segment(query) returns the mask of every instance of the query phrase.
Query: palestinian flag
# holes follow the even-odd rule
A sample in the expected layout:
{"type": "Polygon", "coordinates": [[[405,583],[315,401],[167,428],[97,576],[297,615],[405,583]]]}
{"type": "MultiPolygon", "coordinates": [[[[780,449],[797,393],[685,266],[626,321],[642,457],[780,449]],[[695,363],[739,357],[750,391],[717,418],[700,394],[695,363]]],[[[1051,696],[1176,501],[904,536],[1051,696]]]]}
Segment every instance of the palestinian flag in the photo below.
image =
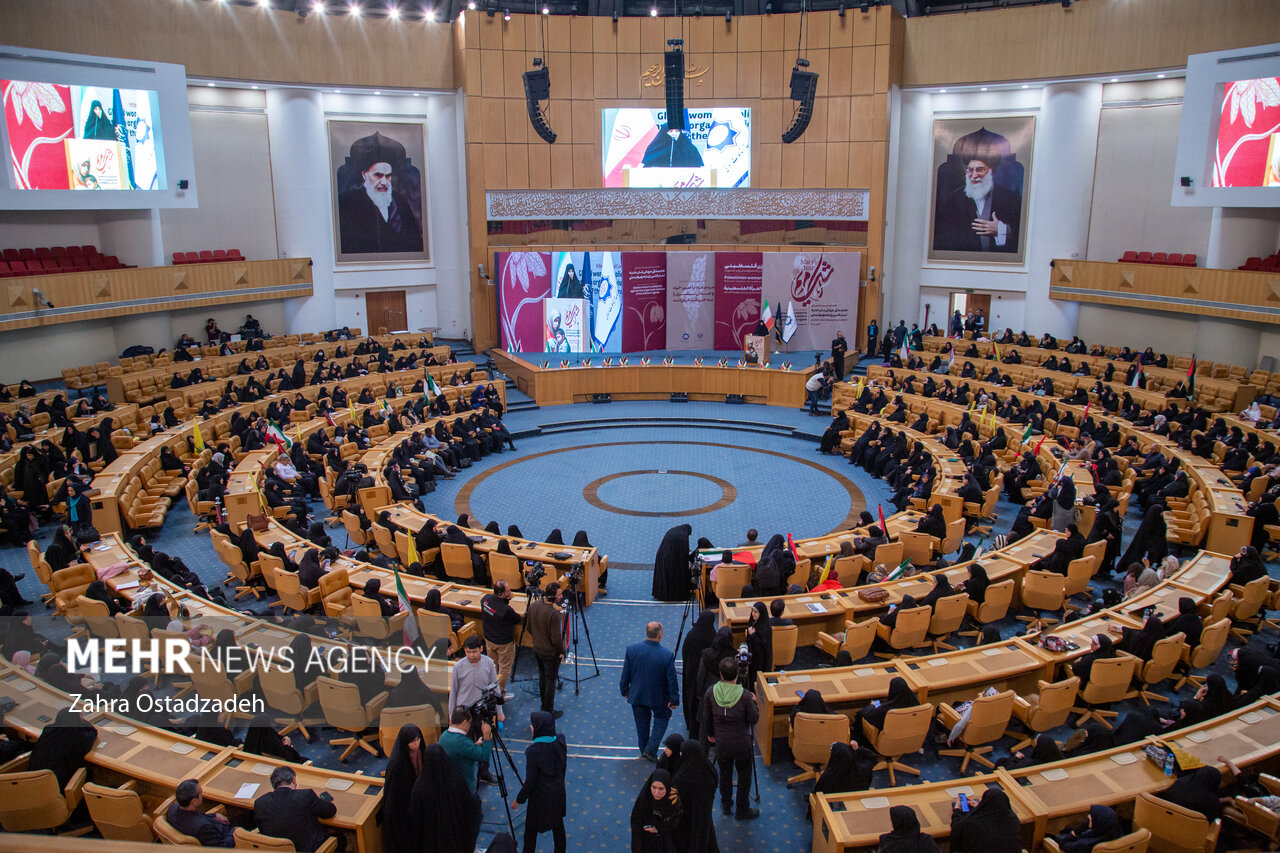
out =
{"type": "Polygon", "coordinates": [[[717,367],[721,367],[722,368],[727,366],[727,358],[720,358],[717,363],[717,367]]]}
{"type": "Polygon", "coordinates": [[[602,364],[603,367],[608,367],[612,366],[612,357],[607,357],[603,359],[602,364]]]}
{"type": "Polygon", "coordinates": [[[1140,361],[1138,364],[1138,368],[1134,374],[1133,378],[1130,384],[1131,389],[1140,387],[1144,377],[1144,373],[1141,367],[1140,361]]]}
{"type": "Polygon", "coordinates": [[[650,357],[644,356],[646,357],[642,357],[641,362],[640,361],[641,366],[649,366],[651,362],[650,357]]]}
{"type": "Polygon", "coordinates": [[[268,425],[266,439],[276,444],[281,453],[286,453],[292,445],[292,441],[288,437],[274,421],[268,425]]]}
{"type": "Polygon", "coordinates": [[[563,369],[569,367],[569,360],[566,359],[562,359],[559,366],[563,369]]]}
{"type": "Polygon", "coordinates": [[[798,561],[800,558],[791,533],[789,532],[786,538],[788,550],[792,553],[793,557],[798,561]]]}
{"type": "Polygon", "coordinates": [[[580,363],[582,367],[592,367],[592,360],[588,358],[582,359],[580,363]]]}
{"type": "Polygon", "coordinates": [[[1188,400],[1194,404],[1195,390],[1195,380],[1198,362],[1194,352],[1187,374],[1188,400]]]}
{"type": "Polygon", "coordinates": [[[739,359],[736,366],[739,368],[744,368],[745,364],[744,360],[740,359],[739,359]]]}
{"type": "Polygon", "coordinates": [[[411,617],[404,622],[403,633],[403,640],[405,645],[412,645],[420,640],[421,636],[413,612],[410,601],[402,583],[399,572],[395,572],[396,588],[400,609],[410,613],[411,617]]]}
{"type": "Polygon", "coordinates": [[[426,396],[429,401],[433,399],[440,394],[439,387],[431,374],[424,370],[424,389],[426,396]]]}
{"type": "Polygon", "coordinates": [[[663,359],[663,366],[671,366],[673,363],[673,357],[668,356],[663,359]]]}
{"type": "Polygon", "coordinates": [[[702,366],[705,360],[700,356],[695,358],[693,362],[694,366],[702,366]]]}
{"type": "Polygon", "coordinates": [[[624,356],[619,358],[619,366],[629,366],[629,358],[624,356]]]}
{"type": "Polygon", "coordinates": [[[1020,441],[1020,446],[1026,444],[1031,436],[1033,431],[1033,427],[1031,423],[1028,423],[1020,441]]]}
{"type": "Polygon", "coordinates": [[[882,505],[878,505],[878,516],[881,530],[886,535],[888,535],[888,529],[883,510],[882,505]]]}
{"type": "Polygon", "coordinates": [[[766,297],[761,316],[761,321],[768,330],[772,331],[775,322],[773,317],[771,308],[766,297]]]}

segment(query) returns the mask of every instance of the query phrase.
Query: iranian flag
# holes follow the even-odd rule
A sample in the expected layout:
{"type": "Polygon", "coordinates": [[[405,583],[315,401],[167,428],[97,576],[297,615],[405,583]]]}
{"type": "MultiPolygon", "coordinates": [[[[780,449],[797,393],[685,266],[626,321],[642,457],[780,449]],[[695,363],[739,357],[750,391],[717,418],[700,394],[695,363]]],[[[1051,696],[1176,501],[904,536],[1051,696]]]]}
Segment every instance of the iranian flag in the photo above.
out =
{"type": "Polygon", "coordinates": [[[411,614],[409,619],[404,622],[403,633],[403,641],[406,646],[411,646],[418,642],[421,637],[419,629],[414,616],[410,601],[402,583],[399,572],[395,572],[396,591],[400,609],[411,614]]]}
{"type": "Polygon", "coordinates": [[[282,454],[287,452],[292,445],[292,441],[288,437],[274,421],[268,425],[266,438],[276,444],[282,454]]]}
{"type": "Polygon", "coordinates": [[[761,321],[768,330],[772,331],[774,324],[774,320],[771,308],[766,297],[761,315],[761,321]]]}

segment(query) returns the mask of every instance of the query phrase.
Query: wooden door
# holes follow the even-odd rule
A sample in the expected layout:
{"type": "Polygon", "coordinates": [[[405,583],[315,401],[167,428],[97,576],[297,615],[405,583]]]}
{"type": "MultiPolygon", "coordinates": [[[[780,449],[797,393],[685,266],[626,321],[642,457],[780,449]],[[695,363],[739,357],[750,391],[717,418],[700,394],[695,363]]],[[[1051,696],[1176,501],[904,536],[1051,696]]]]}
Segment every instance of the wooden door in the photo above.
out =
{"type": "Polygon", "coordinates": [[[404,290],[390,291],[367,292],[365,296],[369,334],[378,334],[408,331],[406,297],[404,290]]]}
{"type": "Polygon", "coordinates": [[[990,332],[991,316],[991,294],[986,294],[971,293],[967,295],[967,307],[969,315],[975,313],[981,308],[985,322],[984,331],[990,332]]]}

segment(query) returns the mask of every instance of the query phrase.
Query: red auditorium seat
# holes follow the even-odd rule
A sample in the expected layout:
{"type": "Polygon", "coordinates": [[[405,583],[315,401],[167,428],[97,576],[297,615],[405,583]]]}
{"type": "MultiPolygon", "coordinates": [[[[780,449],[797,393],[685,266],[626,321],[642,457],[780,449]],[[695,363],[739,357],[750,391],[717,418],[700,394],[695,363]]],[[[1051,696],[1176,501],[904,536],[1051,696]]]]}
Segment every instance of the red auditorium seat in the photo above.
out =
{"type": "Polygon", "coordinates": [[[213,262],[214,259],[212,251],[208,250],[200,250],[198,254],[199,261],[203,263],[208,263],[213,262]]]}
{"type": "Polygon", "coordinates": [[[213,250],[212,256],[214,261],[219,262],[224,262],[228,260],[228,255],[226,250],[222,249],[213,250]]]}
{"type": "Polygon", "coordinates": [[[1260,266],[1262,262],[1262,257],[1251,257],[1246,260],[1246,263],[1237,268],[1241,270],[1257,270],[1260,266]]]}
{"type": "Polygon", "coordinates": [[[100,255],[94,255],[89,260],[89,265],[92,270],[102,270],[107,268],[105,259],[100,255]]]}
{"type": "Polygon", "coordinates": [[[1146,264],[1152,263],[1153,256],[1151,252],[1142,251],[1137,254],[1136,262],[1146,264]]]}
{"type": "Polygon", "coordinates": [[[1182,259],[1181,265],[1186,266],[1193,267],[1197,265],[1197,254],[1185,254],[1182,259]]]}
{"type": "Polygon", "coordinates": [[[187,251],[189,252],[185,252],[185,263],[189,264],[198,263],[199,261],[199,257],[197,252],[187,251]]]}
{"type": "Polygon", "coordinates": [[[35,249],[29,248],[18,249],[21,260],[26,261],[36,259],[35,249]]]}
{"type": "Polygon", "coordinates": [[[14,277],[14,273],[10,269],[7,261],[0,261],[0,278],[14,277]]]}
{"type": "Polygon", "coordinates": [[[106,259],[107,269],[118,269],[127,268],[119,260],[116,256],[107,256],[106,259]]]}
{"type": "Polygon", "coordinates": [[[1119,260],[1119,262],[1133,263],[1137,261],[1137,252],[1134,250],[1127,250],[1119,260]]]}
{"type": "Polygon", "coordinates": [[[1173,265],[1182,265],[1183,261],[1183,255],[1180,253],[1169,253],[1166,263],[1173,265]]]}
{"type": "Polygon", "coordinates": [[[74,271],[75,262],[69,256],[64,254],[56,257],[56,262],[61,272],[69,272],[74,271]]]}
{"type": "Polygon", "coordinates": [[[1154,252],[1151,257],[1151,263],[1156,264],[1164,264],[1168,262],[1168,258],[1165,252],[1154,252]]]}
{"type": "Polygon", "coordinates": [[[52,258],[53,254],[50,247],[38,247],[35,250],[35,257],[42,260],[52,258]]]}
{"type": "Polygon", "coordinates": [[[178,252],[176,251],[172,253],[172,263],[175,265],[180,265],[185,263],[185,256],[183,252],[178,252]]]}
{"type": "Polygon", "coordinates": [[[1263,261],[1259,267],[1259,271],[1273,272],[1277,270],[1277,260],[1275,256],[1271,256],[1263,261]]]}
{"type": "Polygon", "coordinates": [[[235,261],[241,261],[245,259],[240,250],[238,249],[230,249],[228,252],[228,260],[235,261]]]}
{"type": "Polygon", "coordinates": [[[80,246],[69,246],[67,249],[68,254],[74,257],[79,256],[85,256],[84,248],[80,246]]]}
{"type": "Polygon", "coordinates": [[[64,257],[68,255],[68,251],[66,247],[60,246],[55,246],[51,248],[52,255],[56,258],[64,257]]]}
{"type": "MultiPolygon", "coordinates": [[[[3,257],[6,262],[10,262],[20,260],[21,258],[18,249],[3,249],[3,257]]],[[[1262,259],[1258,259],[1260,264],[1261,260],[1262,259]]]]}

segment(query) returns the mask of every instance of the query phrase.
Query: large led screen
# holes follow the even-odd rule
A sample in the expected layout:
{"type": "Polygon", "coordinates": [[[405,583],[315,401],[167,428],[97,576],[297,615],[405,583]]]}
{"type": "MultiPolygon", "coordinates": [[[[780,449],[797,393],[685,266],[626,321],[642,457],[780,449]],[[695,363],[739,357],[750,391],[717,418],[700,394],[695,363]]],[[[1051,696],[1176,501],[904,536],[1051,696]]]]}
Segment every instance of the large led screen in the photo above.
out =
{"type": "Polygon", "coordinates": [[[603,186],[609,187],[676,188],[733,188],[750,186],[750,108],[715,107],[686,110],[686,130],[670,131],[665,109],[627,108],[603,110],[603,186]]]}
{"type": "Polygon", "coordinates": [[[1215,153],[1211,182],[1211,187],[1280,187],[1280,77],[1266,77],[1225,83],[1219,111],[1215,153]]]}
{"type": "Polygon", "coordinates": [[[159,119],[159,97],[156,91],[4,79],[0,83],[8,141],[8,155],[17,190],[163,190],[167,188],[159,119]]]}

